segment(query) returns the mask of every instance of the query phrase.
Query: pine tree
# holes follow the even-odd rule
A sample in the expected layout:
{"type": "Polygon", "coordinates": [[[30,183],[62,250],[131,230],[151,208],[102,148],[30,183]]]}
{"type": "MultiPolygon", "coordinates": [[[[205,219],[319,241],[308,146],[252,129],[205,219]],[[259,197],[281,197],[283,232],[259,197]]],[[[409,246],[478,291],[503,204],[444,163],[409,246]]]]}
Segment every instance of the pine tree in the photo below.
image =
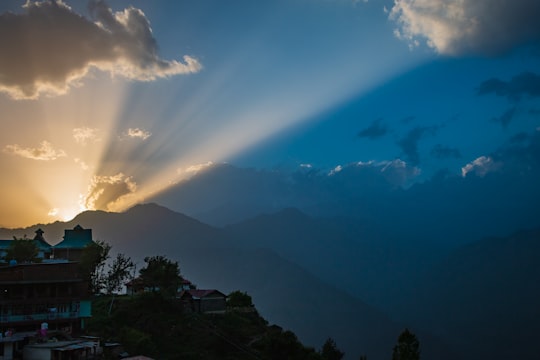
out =
{"type": "Polygon", "coordinates": [[[419,342],[416,336],[411,332],[407,328],[399,335],[397,344],[393,350],[392,360],[419,360],[420,358],[419,342]]]}

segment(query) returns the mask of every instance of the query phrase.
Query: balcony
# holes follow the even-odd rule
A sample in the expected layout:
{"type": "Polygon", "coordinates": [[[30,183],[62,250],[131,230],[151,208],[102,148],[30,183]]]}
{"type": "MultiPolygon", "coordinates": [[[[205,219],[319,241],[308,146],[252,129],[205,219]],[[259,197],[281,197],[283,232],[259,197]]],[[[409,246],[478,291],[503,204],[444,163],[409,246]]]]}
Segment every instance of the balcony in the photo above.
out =
{"type": "Polygon", "coordinates": [[[0,318],[0,324],[13,323],[33,322],[42,321],[50,321],[57,320],[76,319],[82,316],[79,311],[72,311],[70,312],[63,312],[45,313],[41,313],[26,315],[2,315],[0,318]]]}

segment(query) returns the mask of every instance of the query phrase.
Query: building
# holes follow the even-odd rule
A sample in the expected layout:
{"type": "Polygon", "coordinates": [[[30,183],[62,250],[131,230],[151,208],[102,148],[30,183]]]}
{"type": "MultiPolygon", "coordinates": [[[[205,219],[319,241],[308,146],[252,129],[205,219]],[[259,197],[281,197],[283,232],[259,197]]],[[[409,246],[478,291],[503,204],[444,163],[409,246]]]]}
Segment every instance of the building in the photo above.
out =
{"type": "Polygon", "coordinates": [[[88,353],[90,348],[87,342],[74,342],[70,340],[62,346],[58,344],[52,347],[39,345],[40,339],[44,339],[52,332],[67,334],[77,333],[85,328],[85,320],[91,316],[91,306],[89,286],[80,271],[78,263],[85,247],[92,242],[92,231],[78,225],[72,230],[65,230],[64,240],[53,246],[44,239],[42,229],[36,230],[36,235],[33,239],[39,251],[36,263],[18,263],[12,260],[8,263],[4,260],[12,240],[0,240],[0,256],[4,265],[0,267],[0,344],[0,359],[12,359],[15,354],[22,353],[22,347],[30,345],[32,354],[44,352],[56,359],[81,351],[88,353]]]}
{"type": "Polygon", "coordinates": [[[67,229],[64,232],[64,236],[62,241],[52,247],[52,256],[56,259],[66,259],[72,261],[80,261],[82,254],[84,248],[94,242],[92,238],[92,230],[82,228],[79,224],[71,230],[67,229]]]}
{"type": "Polygon", "coordinates": [[[179,294],[178,298],[183,302],[185,310],[201,313],[212,314],[221,314],[226,312],[226,302],[227,296],[221,292],[213,289],[209,290],[191,289],[189,290],[184,290],[179,294]]]}
{"type": "MultiPolygon", "coordinates": [[[[37,258],[41,261],[46,261],[50,259],[56,259],[72,261],[80,261],[84,248],[94,242],[92,238],[92,229],[85,229],[79,225],[77,225],[72,229],[66,229],[62,240],[55,245],[48,244],[43,235],[44,231],[40,228],[35,231],[35,237],[28,240],[33,240],[39,250],[37,258]]],[[[14,240],[10,239],[11,240],[0,240],[0,262],[6,262],[5,259],[7,251],[14,240]]]]}

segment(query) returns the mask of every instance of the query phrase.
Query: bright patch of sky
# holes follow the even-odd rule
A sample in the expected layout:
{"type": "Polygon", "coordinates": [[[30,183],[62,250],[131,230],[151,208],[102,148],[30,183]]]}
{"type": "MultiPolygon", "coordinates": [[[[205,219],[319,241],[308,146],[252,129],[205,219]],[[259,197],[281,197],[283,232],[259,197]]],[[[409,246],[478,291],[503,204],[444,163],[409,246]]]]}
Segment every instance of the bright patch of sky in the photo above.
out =
{"type": "Polygon", "coordinates": [[[0,179],[0,186],[6,194],[0,213],[4,226],[51,220],[64,209],[96,208],[115,211],[131,205],[163,189],[204,164],[225,162],[251,167],[300,166],[304,164],[329,170],[351,163],[401,160],[421,170],[424,179],[443,168],[460,175],[463,167],[488,154],[517,133],[538,129],[540,56],[538,19],[540,8],[535,0],[501,1],[494,8],[488,0],[422,1],[283,0],[259,2],[245,0],[151,1],[8,1],[0,3],[0,43],[6,51],[0,60],[0,105],[3,115],[0,134],[0,163],[12,176],[0,179]],[[44,27],[42,19],[55,19],[44,27]]]}

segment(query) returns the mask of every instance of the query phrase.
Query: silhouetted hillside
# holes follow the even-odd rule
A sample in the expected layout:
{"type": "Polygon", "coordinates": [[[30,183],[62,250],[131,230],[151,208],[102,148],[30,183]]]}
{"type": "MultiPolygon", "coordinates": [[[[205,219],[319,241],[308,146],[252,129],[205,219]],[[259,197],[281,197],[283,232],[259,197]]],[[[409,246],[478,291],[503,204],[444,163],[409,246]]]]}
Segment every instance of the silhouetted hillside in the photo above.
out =
{"type": "MultiPolygon", "coordinates": [[[[122,348],[116,351],[125,351],[130,355],[141,354],[157,359],[268,359],[323,360],[315,348],[307,348],[300,343],[294,333],[286,331],[275,325],[271,325],[255,311],[236,311],[232,307],[224,314],[214,315],[185,311],[181,301],[163,297],[158,294],[148,293],[134,296],[115,297],[111,307],[111,297],[98,297],[93,300],[94,315],[88,322],[86,329],[91,335],[98,336],[105,342],[122,344],[122,348]]],[[[105,351],[107,358],[115,358],[112,350],[105,351]]]]}
{"type": "MultiPolygon", "coordinates": [[[[64,223],[64,228],[72,228],[76,224],[93,229],[94,238],[106,241],[113,246],[113,252],[122,252],[141,262],[144,257],[150,255],[164,255],[179,262],[182,274],[196,284],[203,284],[208,288],[215,288],[227,293],[239,289],[246,291],[252,296],[255,304],[263,316],[270,321],[295,332],[303,343],[310,346],[320,346],[328,336],[333,337],[342,349],[353,359],[364,353],[371,359],[385,359],[403,327],[393,322],[380,311],[355,298],[331,284],[323,282],[299,266],[285,260],[268,249],[258,249],[232,244],[229,237],[222,231],[156,205],[151,204],[137,206],[123,213],[87,212],[81,214],[69,223],[64,223]]],[[[41,226],[46,235],[54,231],[46,225],[41,226]]]]}
{"type": "Polygon", "coordinates": [[[454,348],[468,350],[463,353],[466,359],[478,359],[482,358],[497,359],[538,359],[537,337],[540,332],[540,310],[539,305],[540,293],[540,227],[534,230],[517,232],[508,237],[488,238],[461,248],[435,267],[428,276],[417,283],[416,292],[409,294],[411,302],[405,311],[421,325],[432,330],[450,342],[454,348]]]}
{"type": "Polygon", "coordinates": [[[431,267],[443,254],[442,250],[433,245],[417,239],[405,241],[384,228],[351,217],[319,218],[310,217],[296,209],[288,208],[273,214],[261,215],[241,223],[224,228],[232,241],[246,247],[271,249],[290,261],[297,263],[325,281],[334,285],[379,307],[396,317],[400,314],[392,313],[393,309],[402,299],[403,289],[410,285],[412,280],[431,267]]]}
{"type": "MultiPolygon", "coordinates": [[[[197,284],[227,292],[240,289],[251,294],[257,307],[265,318],[295,332],[306,346],[319,346],[328,337],[333,337],[351,360],[364,353],[370,359],[387,359],[399,332],[407,325],[419,336],[423,356],[434,359],[479,358],[504,359],[517,354],[520,359],[535,359],[534,336],[540,332],[540,312],[535,301],[539,298],[540,268],[537,261],[540,255],[539,230],[518,233],[507,238],[489,238],[463,247],[444,260],[432,259],[433,265],[426,259],[434,252],[428,247],[422,249],[421,242],[413,243],[393,238],[379,228],[346,218],[312,218],[295,209],[286,209],[275,214],[263,215],[237,225],[219,229],[154,204],[137,206],[123,213],[85,212],[70,222],[39,225],[45,232],[45,238],[51,241],[50,234],[79,224],[94,231],[94,238],[111,243],[114,252],[122,252],[139,261],[147,255],[164,255],[179,262],[183,275],[197,284]],[[365,302],[351,295],[356,286],[357,292],[394,296],[393,301],[365,302]],[[393,321],[380,310],[379,304],[394,304],[393,312],[401,321],[393,321]],[[415,263],[429,272],[414,272],[415,263]]],[[[34,227],[16,231],[33,235],[34,227]]]]}

